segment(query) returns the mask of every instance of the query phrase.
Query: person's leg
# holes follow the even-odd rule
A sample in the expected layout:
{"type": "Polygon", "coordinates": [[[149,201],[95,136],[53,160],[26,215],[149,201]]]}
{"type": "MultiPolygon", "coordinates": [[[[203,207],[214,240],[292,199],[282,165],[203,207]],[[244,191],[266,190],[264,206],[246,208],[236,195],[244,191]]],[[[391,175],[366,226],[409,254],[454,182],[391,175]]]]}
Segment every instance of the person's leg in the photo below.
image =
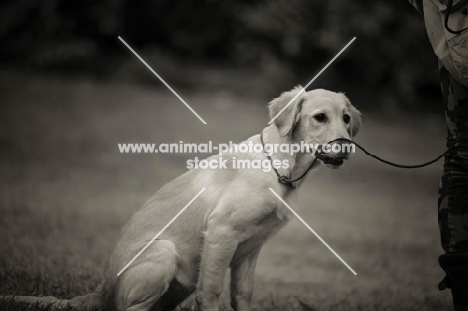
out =
{"type": "Polygon", "coordinates": [[[468,124],[468,89],[454,80],[446,69],[441,67],[441,82],[444,106],[446,107],[446,118],[448,129],[447,146],[450,146],[465,132],[457,147],[445,156],[444,169],[439,191],[438,214],[442,246],[446,253],[439,258],[439,263],[448,275],[439,285],[440,289],[451,288],[454,300],[455,310],[468,310],[468,130],[464,131],[468,124]]]}

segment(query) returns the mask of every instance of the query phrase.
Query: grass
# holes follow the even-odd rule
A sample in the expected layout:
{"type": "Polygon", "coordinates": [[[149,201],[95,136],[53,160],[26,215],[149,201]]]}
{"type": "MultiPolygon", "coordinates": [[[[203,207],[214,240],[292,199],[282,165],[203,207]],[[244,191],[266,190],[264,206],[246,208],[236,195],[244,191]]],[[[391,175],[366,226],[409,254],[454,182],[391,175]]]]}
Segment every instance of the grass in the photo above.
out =
{"type": "MultiPolygon", "coordinates": [[[[50,295],[65,299],[92,291],[97,284],[122,226],[147,198],[164,184],[185,171],[185,161],[194,155],[131,155],[118,153],[117,142],[216,142],[239,141],[259,132],[268,120],[264,106],[268,99],[253,99],[226,92],[206,94],[180,92],[183,97],[209,124],[204,125],[166,89],[153,89],[124,84],[107,84],[57,77],[27,76],[10,72],[0,72],[0,176],[2,183],[0,190],[0,295],[50,295]]],[[[359,274],[354,277],[299,221],[294,220],[265,245],[258,262],[254,299],[254,310],[300,310],[295,295],[318,310],[450,310],[449,292],[438,292],[437,284],[444,276],[437,264],[437,256],[441,254],[436,217],[437,192],[441,163],[424,169],[406,170],[390,168],[358,153],[340,170],[321,169],[308,177],[299,194],[299,213],[343,258],[359,274]]],[[[390,120],[374,114],[364,114],[364,128],[356,139],[371,151],[391,160],[404,163],[423,162],[443,151],[445,127],[441,115],[402,115],[390,120]]],[[[3,299],[0,303],[0,310],[29,310],[36,309],[3,299]]],[[[358,107],[360,101],[352,98],[358,107]]]]}

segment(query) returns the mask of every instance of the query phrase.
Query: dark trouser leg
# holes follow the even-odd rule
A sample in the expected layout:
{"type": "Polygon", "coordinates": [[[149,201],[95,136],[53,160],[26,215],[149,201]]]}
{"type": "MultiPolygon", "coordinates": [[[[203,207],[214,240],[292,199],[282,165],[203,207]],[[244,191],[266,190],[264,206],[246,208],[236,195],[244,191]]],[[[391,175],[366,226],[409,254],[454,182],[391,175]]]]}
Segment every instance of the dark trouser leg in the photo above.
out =
{"type": "MultiPolygon", "coordinates": [[[[439,191],[438,212],[440,233],[442,245],[446,254],[439,257],[439,263],[448,275],[440,285],[441,289],[445,287],[451,287],[453,295],[455,310],[468,310],[468,133],[465,133],[457,146],[445,157],[444,170],[439,191]]],[[[446,70],[441,68],[441,80],[443,99],[446,110],[446,117],[448,129],[447,146],[451,145],[460,137],[468,123],[468,89],[454,80],[446,70]]]]}

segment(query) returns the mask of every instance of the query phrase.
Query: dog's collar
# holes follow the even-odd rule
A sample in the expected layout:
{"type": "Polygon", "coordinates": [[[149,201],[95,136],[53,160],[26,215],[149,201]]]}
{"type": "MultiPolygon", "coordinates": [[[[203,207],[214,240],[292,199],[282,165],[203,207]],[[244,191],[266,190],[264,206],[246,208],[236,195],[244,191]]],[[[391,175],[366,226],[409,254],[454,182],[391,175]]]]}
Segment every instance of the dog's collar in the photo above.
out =
{"type": "MultiPolygon", "coordinates": [[[[264,152],[265,155],[271,163],[271,165],[273,169],[277,176],[278,182],[291,188],[292,189],[296,189],[296,187],[293,183],[305,177],[308,172],[313,166],[321,155],[319,151],[317,150],[313,157],[315,157],[311,164],[299,177],[295,179],[291,179],[288,177],[284,175],[279,174],[278,170],[275,167],[272,160],[271,156],[264,152]]],[[[263,149],[264,151],[265,146],[263,138],[263,129],[260,135],[260,140],[262,144],[263,149]]]]}

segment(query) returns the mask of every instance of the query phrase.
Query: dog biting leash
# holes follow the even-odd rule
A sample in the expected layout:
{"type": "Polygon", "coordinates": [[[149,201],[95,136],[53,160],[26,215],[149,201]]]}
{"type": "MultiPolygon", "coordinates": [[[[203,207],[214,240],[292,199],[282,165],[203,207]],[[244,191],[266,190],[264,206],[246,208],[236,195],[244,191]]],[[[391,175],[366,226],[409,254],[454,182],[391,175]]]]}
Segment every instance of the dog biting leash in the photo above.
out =
{"type": "MultiPolygon", "coordinates": [[[[430,165],[436,162],[449,153],[461,140],[468,129],[468,124],[457,139],[441,154],[435,158],[429,161],[420,164],[410,165],[400,164],[389,161],[382,158],[376,155],[371,153],[359,144],[349,139],[344,138],[340,138],[329,142],[326,144],[331,144],[335,142],[346,142],[354,144],[356,146],[367,155],[383,163],[394,167],[408,169],[413,169],[425,167],[430,165]]],[[[297,189],[296,188],[293,183],[305,177],[309,171],[314,165],[319,158],[323,158],[323,154],[320,150],[316,150],[314,154],[314,159],[310,165],[298,178],[292,179],[284,175],[279,174],[279,173],[273,164],[272,167],[278,178],[278,182],[287,186],[293,189],[297,189]]],[[[263,139],[263,131],[260,135],[260,140],[264,148],[265,145],[263,139]]],[[[273,163],[271,156],[265,153],[269,161],[273,163]]]]}

